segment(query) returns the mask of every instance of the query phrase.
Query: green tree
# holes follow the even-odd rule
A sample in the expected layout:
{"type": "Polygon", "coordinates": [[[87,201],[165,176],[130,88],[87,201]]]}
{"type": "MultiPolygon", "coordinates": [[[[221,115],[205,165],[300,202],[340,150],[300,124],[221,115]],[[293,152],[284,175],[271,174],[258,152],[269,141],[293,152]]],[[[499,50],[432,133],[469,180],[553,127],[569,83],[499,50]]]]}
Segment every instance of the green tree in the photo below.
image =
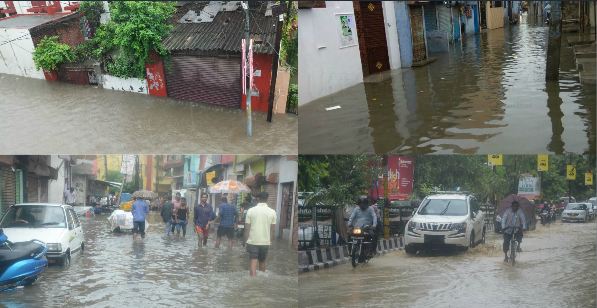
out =
{"type": "Polygon", "coordinates": [[[162,43],[173,27],[169,22],[175,12],[175,2],[129,1],[116,1],[110,3],[110,21],[100,26],[97,31],[94,40],[98,46],[94,56],[103,58],[106,62],[107,71],[115,76],[124,77],[145,78],[145,65],[151,52],[153,51],[162,56],[169,54],[162,43]]]}

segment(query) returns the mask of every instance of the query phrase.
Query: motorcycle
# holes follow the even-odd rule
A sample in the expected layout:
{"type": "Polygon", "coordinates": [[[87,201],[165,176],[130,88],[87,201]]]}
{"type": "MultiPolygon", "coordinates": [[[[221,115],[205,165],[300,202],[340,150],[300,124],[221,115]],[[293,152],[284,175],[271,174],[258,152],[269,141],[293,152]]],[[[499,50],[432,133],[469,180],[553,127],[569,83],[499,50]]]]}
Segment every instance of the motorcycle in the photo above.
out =
{"type": "Polygon", "coordinates": [[[547,224],[551,222],[551,215],[548,213],[544,211],[539,214],[540,216],[541,224],[543,225],[547,224]]]}
{"type": "Polygon", "coordinates": [[[374,245],[373,240],[373,229],[369,226],[365,226],[361,228],[355,226],[351,231],[351,238],[349,242],[351,261],[354,268],[360,263],[367,263],[374,256],[371,252],[371,245],[374,245]]]}
{"type": "Polygon", "coordinates": [[[1,228],[0,230],[0,291],[10,290],[20,286],[26,286],[34,283],[44,271],[47,266],[48,262],[46,258],[47,248],[46,244],[38,240],[33,240],[25,242],[14,243],[9,241],[1,228]]]}

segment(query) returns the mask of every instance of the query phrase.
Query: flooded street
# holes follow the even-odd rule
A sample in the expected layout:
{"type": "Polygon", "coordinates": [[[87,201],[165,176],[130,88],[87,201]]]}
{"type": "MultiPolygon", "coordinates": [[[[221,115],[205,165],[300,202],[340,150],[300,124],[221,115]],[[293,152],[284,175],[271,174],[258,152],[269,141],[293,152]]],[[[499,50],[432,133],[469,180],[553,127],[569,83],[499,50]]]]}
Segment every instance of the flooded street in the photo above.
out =
{"type": "Polygon", "coordinates": [[[1,152],[34,154],[63,153],[94,154],[101,153],[176,153],[199,152],[203,153],[296,154],[298,117],[291,115],[274,115],[272,123],[266,122],[266,113],[253,113],[253,137],[246,137],[246,114],[239,109],[226,109],[163,98],[91,87],[0,74],[0,144],[1,152]]]}
{"type": "Polygon", "coordinates": [[[206,248],[198,248],[195,234],[191,230],[186,239],[163,239],[163,224],[156,213],[151,213],[149,229],[144,242],[133,242],[131,233],[111,234],[105,215],[82,219],[85,232],[85,252],[73,255],[71,266],[67,269],[57,266],[50,266],[39,281],[32,286],[1,294],[0,303],[10,307],[54,307],[61,306],[82,307],[120,307],[134,305],[138,307],[171,306],[221,307],[252,306],[298,307],[296,263],[288,260],[296,260],[296,251],[289,248],[287,242],[278,241],[270,249],[267,261],[267,270],[251,280],[248,270],[248,257],[243,247],[234,247],[231,251],[225,248],[213,249],[212,234],[206,248]]]}
{"type": "Polygon", "coordinates": [[[559,82],[545,82],[545,74],[548,28],[522,24],[466,37],[444,53],[430,54],[436,61],[424,67],[401,69],[366,78],[366,82],[309,103],[300,108],[301,120],[299,131],[300,153],[307,154],[385,153],[390,152],[408,153],[477,154],[497,153],[524,154],[573,152],[578,153],[595,153],[595,109],[596,93],[594,85],[582,85],[579,80],[572,48],[567,46],[566,37],[578,34],[563,34],[559,82]],[[329,111],[324,110],[334,105],[342,108],[329,111]]]}
{"type": "Polygon", "coordinates": [[[545,227],[538,226],[536,231],[526,232],[521,246],[523,251],[517,258],[516,267],[504,263],[501,249],[502,239],[501,234],[488,234],[487,244],[478,246],[464,253],[460,252],[433,251],[416,256],[408,256],[402,251],[389,253],[371,260],[369,264],[354,269],[348,264],[299,275],[300,303],[303,307],[413,307],[595,307],[597,264],[595,236],[595,222],[587,223],[563,224],[559,222],[545,227]]]}

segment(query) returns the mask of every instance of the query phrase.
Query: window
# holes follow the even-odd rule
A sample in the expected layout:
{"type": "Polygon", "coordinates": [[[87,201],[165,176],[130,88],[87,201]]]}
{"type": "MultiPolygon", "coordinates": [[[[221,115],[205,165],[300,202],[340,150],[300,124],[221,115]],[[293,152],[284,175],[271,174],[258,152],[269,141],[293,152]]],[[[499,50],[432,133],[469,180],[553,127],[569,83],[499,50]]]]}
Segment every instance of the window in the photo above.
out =
{"type": "Polygon", "coordinates": [[[40,228],[62,228],[66,227],[65,215],[61,207],[35,206],[15,206],[10,208],[4,218],[0,223],[0,227],[4,228],[17,227],[40,228]]]}
{"type": "Polygon", "coordinates": [[[472,212],[477,213],[480,209],[480,207],[478,202],[475,197],[471,197],[470,200],[471,208],[472,212]]]}
{"type": "Polygon", "coordinates": [[[74,221],[74,225],[75,227],[79,227],[80,225],[80,221],[77,214],[71,209],[70,211],[74,221]]]}
{"type": "Polygon", "coordinates": [[[461,199],[427,199],[421,206],[417,214],[420,215],[434,215],[457,216],[463,216],[468,214],[468,209],[465,200],[461,199]]]}

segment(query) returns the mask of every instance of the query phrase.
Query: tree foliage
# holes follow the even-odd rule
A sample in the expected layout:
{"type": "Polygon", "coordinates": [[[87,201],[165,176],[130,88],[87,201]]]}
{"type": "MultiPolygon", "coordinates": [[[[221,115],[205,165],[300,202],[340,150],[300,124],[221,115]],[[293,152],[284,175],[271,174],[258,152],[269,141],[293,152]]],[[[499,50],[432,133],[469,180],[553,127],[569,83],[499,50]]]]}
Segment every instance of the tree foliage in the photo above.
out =
{"type": "Polygon", "coordinates": [[[293,5],[291,5],[282,33],[281,42],[280,57],[283,63],[291,68],[291,74],[295,74],[298,66],[298,34],[297,23],[298,19],[297,14],[297,8],[293,5]]]}
{"type": "Polygon", "coordinates": [[[161,42],[169,33],[173,26],[169,22],[175,11],[175,2],[127,1],[116,1],[110,3],[110,21],[100,26],[95,35],[94,40],[98,46],[94,56],[106,59],[106,69],[110,74],[121,77],[145,78],[145,65],[152,50],[162,56],[167,55],[167,51],[161,42]]]}
{"type": "Polygon", "coordinates": [[[33,55],[33,59],[37,69],[42,69],[48,71],[57,70],[60,65],[64,63],[70,62],[75,60],[74,52],[70,46],[59,42],[58,36],[45,36],[35,48],[33,55]]]}
{"type": "Polygon", "coordinates": [[[300,191],[311,192],[317,193],[313,202],[322,203],[331,206],[341,206],[350,204],[354,204],[357,197],[362,194],[367,194],[372,182],[377,176],[380,171],[373,167],[371,162],[379,158],[375,156],[359,155],[331,155],[327,156],[299,156],[299,168],[298,185],[300,191]]]}

